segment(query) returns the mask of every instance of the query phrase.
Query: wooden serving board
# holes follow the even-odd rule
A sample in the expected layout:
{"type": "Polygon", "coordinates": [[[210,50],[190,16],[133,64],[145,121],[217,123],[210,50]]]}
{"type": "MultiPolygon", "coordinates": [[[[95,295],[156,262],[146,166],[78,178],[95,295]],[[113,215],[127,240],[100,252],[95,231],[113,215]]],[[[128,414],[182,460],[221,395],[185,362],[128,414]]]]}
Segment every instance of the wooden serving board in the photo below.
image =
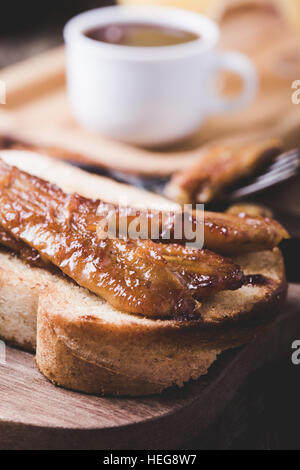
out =
{"type": "Polygon", "coordinates": [[[31,354],[7,348],[6,364],[0,365],[0,449],[103,449],[107,450],[122,449],[172,449],[189,448],[191,442],[197,440],[199,448],[205,448],[206,435],[218,436],[218,447],[226,448],[246,429],[249,421],[262,410],[261,395],[251,393],[251,384],[256,373],[275,361],[285,359],[290,364],[292,351],[291,346],[293,341],[300,338],[300,285],[290,285],[287,307],[269,328],[250,344],[242,348],[224,353],[211,368],[208,374],[197,381],[189,383],[182,389],[168,390],[160,396],[146,397],[138,399],[120,398],[107,398],[85,395],[54,387],[36,369],[31,354]]]}
{"type": "MultiPolygon", "coordinates": [[[[298,107],[292,104],[291,98],[292,92],[291,85],[292,81],[300,78],[297,74],[300,70],[300,34],[290,30],[281,17],[269,9],[246,5],[250,2],[244,2],[244,7],[234,8],[225,14],[221,24],[221,48],[240,50],[250,56],[256,65],[260,76],[260,92],[254,103],[242,112],[210,119],[202,129],[187,141],[172,148],[161,150],[145,150],[109,140],[100,135],[86,131],[78,126],[71,115],[66,95],[65,82],[65,63],[63,47],[0,71],[0,80],[5,81],[7,92],[7,101],[5,105],[0,105],[0,136],[6,135],[29,144],[50,148],[58,156],[87,163],[114,170],[147,176],[166,176],[195,162],[198,158],[203,145],[217,139],[237,137],[255,139],[258,134],[273,134],[284,137],[287,147],[300,145],[300,112],[298,107]]],[[[232,77],[228,85],[231,91],[236,90],[237,85],[232,77]]]]}

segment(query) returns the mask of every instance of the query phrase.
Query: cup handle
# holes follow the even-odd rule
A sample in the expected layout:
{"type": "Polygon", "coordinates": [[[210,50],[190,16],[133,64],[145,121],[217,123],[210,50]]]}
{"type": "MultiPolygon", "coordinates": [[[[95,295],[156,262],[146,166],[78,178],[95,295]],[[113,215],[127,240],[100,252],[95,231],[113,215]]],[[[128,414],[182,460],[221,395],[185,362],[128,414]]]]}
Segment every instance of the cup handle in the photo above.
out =
{"type": "Polygon", "coordinates": [[[210,96],[208,103],[208,110],[209,114],[234,112],[243,108],[252,102],[257,94],[258,84],[258,76],[255,68],[251,61],[243,54],[236,52],[217,52],[213,57],[209,70],[210,96]],[[212,75],[224,70],[234,72],[242,78],[243,82],[243,87],[239,96],[232,98],[224,98],[217,94],[216,90],[212,87],[212,75]]]}

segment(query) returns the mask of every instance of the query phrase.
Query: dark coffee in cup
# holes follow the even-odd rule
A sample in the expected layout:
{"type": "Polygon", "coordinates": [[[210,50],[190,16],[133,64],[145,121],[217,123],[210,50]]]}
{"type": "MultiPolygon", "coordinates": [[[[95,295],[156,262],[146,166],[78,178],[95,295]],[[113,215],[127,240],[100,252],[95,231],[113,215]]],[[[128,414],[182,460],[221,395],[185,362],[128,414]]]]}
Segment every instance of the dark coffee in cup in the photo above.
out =
{"type": "Polygon", "coordinates": [[[116,23],[95,27],[85,32],[86,36],[94,40],[101,42],[125,46],[142,47],[159,47],[177,45],[193,41],[199,39],[199,35],[193,32],[157,24],[139,23],[116,23]]]}

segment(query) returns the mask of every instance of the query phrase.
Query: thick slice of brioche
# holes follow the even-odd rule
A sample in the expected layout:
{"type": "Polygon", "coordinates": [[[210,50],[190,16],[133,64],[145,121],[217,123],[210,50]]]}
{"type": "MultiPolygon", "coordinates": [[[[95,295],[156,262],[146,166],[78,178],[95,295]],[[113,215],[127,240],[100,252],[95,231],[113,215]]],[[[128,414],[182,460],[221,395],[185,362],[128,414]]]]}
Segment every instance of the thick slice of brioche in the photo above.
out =
{"type": "Polygon", "coordinates": [[[203,302],[202,308],[203,322],[183,323],[166,320],[152,320],[119,312],[104,301],[61,277],[38,268],[32,268],[8,253],[0,253],[0,336],[16,345],[34,350],[36,335],[36,317],[38,309],[37,366],[50,380],[65,387],[90,393],[139,395],[156,393],[174,384],[181,385],[191,378],[195,379],[204,374],[222,350],[248,342],[278,313],[284,301],[286,289],[282,259],[279,249],[273,251],[252,254],[237,258],[247,274],[254,271],[266,275],[271,282],[261,286],[245,286],[237,291],[221,292],[203,302]]]}
{"type": "Polygon", "coordinates": [[[138,395],[156,393],[175,384],[181,386],[191,378],[195,379],[206,373],[208,368],[222,350],[248,342],[277,314],[284,302],[286,291],[281,254],[277,248],[274,251],[248,255],[239,259],[246,273],[255,269],[257,273],[268,274],[271,283],[264,286],[246,286],[238,291],[222,292],[203,302],[202,312],[203,322],[182,324],[175,321],[152,320],[118,312],[105,302],[81,288],[64,281],[58,282],[45,289],[39,303],[38,316],[37,352],[36,359],[38,367],[51,381],[65,387],[91,393],[138,395]]]}
{"type": "Polygon", "coordinates": [[[35,349],[36,333],[36,317],[38,309],[37,364],[41,371],[53,382],[68,388],[94,393],[138,395],[156,393],[174,384],[181,385],[191,378],[195,379],[204,374],[222,350],[243,344],[252,339],[279,311],[284,301],[286,290],[282,257],[278,248],[273,251],[245,255],[236,259],[243,267],[246,274],[254,272],[266,275],[271,282],[260,286],[245,286],[237,291],[221,292],[203,302],[202,307],[203,322],[185,323],[167,320],[152,320],[119,312],[101,299],[60,276],[41,269],[28,266],[16,257],[4,252],[0,254],[0,334],[3,339],[24,348],[35,349]]]}
{"type": "MultiPolygon", "coordinates": [[[[222,350],[246,343],[263,328],[280,310],[286,296],[286,285],[283,261],[280,251],[276,248],[272,251],[250,254],[237,257],[234,261],[240,264],[246,274],[263,274],[269,281],[255,285],[247,285],[236,291],[223,291],[202,302],[202,320],[191,322],[182,322],[167,320],[152,320],[119,312],[101,299],[59,275],[37,268],[30,267],[14,256],[3,250],[0,254],[0,335],[3,339],[23,348],[34,350],[36,341],[36,317],[38,312],[37,347],[36,357],[37,365],[43,374],[55,383],[69,388],[91,393],[138,395],[156,393],[175,384],[181,386],[191,378],[195,379],[204,374],[222,350]]],[[[98,197],[116,202],[123,202],[130,204],[144,204],[155,208],[174,207],[172,203],[141,190],[128,188],[98,176],[92,176],[68,165],[28,152],[7,151],[0,154],[6,161],[43,178],[57,183],[66,191],[77,191],[89,196],[98,197]]]]}
{"type": "Polygon", "coordinates": [[[181,386],[191,378],[195,379],[206,373],[207,369],[221,351],[248,342],[278,313],[285,299],[286,289],[281,253],[277,248],[272,252],[264,252],[248,255],[239,259],[246,273],[254,272],[268,275],[269,282],[262,286],[246,286],[236,291],[221,292],[203,302],[202,309],[203,321],[182,323],[169,320],[152,320],[119,312],[108,304],[82,288],[72,285],[67,281],[58,282],[45,289],[39,301],[38,316],[37,352],[36,361],[39,368],[50,380],[59,385],[89,393],[123,394],[138,395],[158,392],[175,384],[181,386]]]}

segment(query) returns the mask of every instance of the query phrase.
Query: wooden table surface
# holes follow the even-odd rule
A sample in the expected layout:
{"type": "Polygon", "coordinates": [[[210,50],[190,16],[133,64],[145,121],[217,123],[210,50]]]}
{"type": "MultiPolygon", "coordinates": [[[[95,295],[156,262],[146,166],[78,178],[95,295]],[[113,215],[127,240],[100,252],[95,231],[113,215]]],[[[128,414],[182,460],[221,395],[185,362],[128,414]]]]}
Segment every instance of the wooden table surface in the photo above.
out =
{"type": "MultiPolygon", "coordinates": [[[[287,352],[287,358],[279,363],[273,364],[259,373],[249,386],[254,394],[258,389],[262,392],[263,400],[260,417],[254,413],[253,420],[243,436],[230,447],[234,449],[300,449],[300,434],[299,430],[300,414],[299,398],[300,394],[300,366],[293,366],[288,357],[290,352],[287,352]]],[[[61,28],[67,16],[71,16],[65,8],[62,17],[49,24],[44,22],[29,29],[15,33],[2,34],[0,42],[0,68],[13,63],[62,43],[61,28]]],[[[206,448],[216,448],[216,437],[210,441],[209,435],[206,441],[206,448]]],[[[101,2],[82,2],[82,10],[101,2]]],[[[197,442],[189,443],[189,448],[201,448],[201,443],[197,442]]],[[[300,339],[300,332],[296,332],[295,339],[300,339]]],[[[103,0],[103,4],[112,2],[103,0]]],[[[76,2],[77,9],[80,3],[76,2]]]]}

